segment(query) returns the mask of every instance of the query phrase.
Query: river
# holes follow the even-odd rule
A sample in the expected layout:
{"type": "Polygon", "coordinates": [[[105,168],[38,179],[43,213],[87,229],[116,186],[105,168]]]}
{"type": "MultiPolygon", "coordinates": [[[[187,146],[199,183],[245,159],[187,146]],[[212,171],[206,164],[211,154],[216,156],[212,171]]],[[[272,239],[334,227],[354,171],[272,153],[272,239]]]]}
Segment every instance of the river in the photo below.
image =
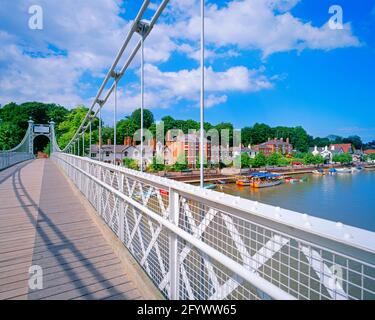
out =
{"type": "MultiPolygon", "coordinates": [[[[308,179],[304,182],[291,184],[287,183],[270,188],[256,189],[248,187],[239,187],[234,184],[223,185],[221,190],[226,193],[258,201],[322,218],[334,221],[339,221],[346,224],[373,231],[375,231],[375,171],[367,171],[363,170],[352,174],[341,174],[320,176],[310,174],[300,175],[308,179]]],[[[215,190],[220,191],[220,186],[215,190]]]]}

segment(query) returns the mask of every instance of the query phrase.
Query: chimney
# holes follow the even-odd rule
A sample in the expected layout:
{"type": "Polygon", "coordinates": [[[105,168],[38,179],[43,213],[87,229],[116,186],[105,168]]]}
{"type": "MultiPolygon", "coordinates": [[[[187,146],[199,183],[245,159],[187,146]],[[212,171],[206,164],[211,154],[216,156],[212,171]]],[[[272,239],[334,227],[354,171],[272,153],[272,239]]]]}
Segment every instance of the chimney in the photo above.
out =
{"type": "Polygon", "coordinates": [[[272,138],[268,138],[268,141],[272,140],[270,139],[272,138]]]}
{"type": "Polygon", "coordinates": [[[107,145],[112,145],[111,139],[107,139],[107,145]]]}
{"type": "Polygon", "coordinates": [[[283,142],[283,137],[282,138],[281,136],[280,141],[283,142]]]}
{"type": "Polygon", "coordinates": [[[129,136],[125,136],[124,139],[124,145],[129,146],[132,144],[132,138],[129,136]]]}
{"type": "Polygon", "coordinates": [[[290,144],[289,143],[289,138],[286,138],[286,143],[290,144]]]}
{"type": "Polygon", "coordinates": [[[331,149],[330,147],[331,151],[333,151],[335,150],[335,146],[333,145],[331,145],[331,149]]]}

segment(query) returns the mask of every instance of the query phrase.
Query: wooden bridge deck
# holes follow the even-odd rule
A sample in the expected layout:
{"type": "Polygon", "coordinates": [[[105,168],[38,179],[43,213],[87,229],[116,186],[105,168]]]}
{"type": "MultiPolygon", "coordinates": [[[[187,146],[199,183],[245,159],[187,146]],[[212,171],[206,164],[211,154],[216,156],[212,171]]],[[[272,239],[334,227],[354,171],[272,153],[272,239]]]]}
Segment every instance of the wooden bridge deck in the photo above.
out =
{"type": "Polygon", "coordinates": [[[97,226],[90,217],[69,184],[53,162],[47,158],[24,162],[0,172],[0,299],[142,299],[140,292],[127,273],[126,267],[114,253],[111,246],[107,243],[97,226]],[[43,273],[43,288],[31,290],[29,286],[29,268],[33,265],[41,266],[43,273]]]}

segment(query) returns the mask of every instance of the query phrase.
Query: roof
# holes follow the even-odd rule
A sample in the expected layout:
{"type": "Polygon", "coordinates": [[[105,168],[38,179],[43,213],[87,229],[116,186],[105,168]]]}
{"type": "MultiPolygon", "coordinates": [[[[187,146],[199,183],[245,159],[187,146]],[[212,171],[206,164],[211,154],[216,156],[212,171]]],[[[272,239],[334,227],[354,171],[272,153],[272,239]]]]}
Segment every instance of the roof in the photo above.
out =
{"type": "Polygon", "coordinates": [[[351,150],[349,149],[353,149],[351,144],[349,143],[345,143],[341,144],[331,144],[330,147],[331,149],[332,146],[336,149],[334,150],[342,148],[345,153],[347,153],[351,150]]]}
{"type": "Polygon", "coordinates": [[[263,177],[265,178],[278,177],[281,175],[279,174],[270,173],[262,172],[256,172],[249,175],[252,177],[258,177],[262,178],[263,177]]]}
{"type": "Polygon", "coordinates": [[[369,150],[365,150],[364,153],[367,154],[375,154],[375,149],[367,149],[369,150]]]}

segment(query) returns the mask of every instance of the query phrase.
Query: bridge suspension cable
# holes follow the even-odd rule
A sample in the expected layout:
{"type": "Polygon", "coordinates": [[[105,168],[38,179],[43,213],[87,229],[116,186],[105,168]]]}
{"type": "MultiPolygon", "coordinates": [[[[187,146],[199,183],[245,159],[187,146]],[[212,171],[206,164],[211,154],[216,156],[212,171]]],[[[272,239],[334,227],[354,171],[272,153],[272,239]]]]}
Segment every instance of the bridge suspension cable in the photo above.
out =
{"type": "MultiPolygon", "coordinates": [[[[124,41],[101,85],[92,104],[79,127],[68,144],[64,147],[63,152],[68,152],[70,146],[76,142],[76,138],[85,132],[88,126],[86,124],[91,123],[103,107],[114,90],[116,85],[116,79],[112,84],[105,96],[102,100],[100,99],[106,86],[113,75],[118,64],[130,42],[134,34],[137,33],[142,18],[150,3],[150,0],[145,0],[140,8],[124,41]],[[94,117],[91,117],[92,113],[94,117]]],[[[170,0],[163,0],[157,9],[148,25],[147,29],[143,36],[143,42],[147,37],[155,24],[168,3],[170,0]]],[[[137,43],[123,66],[119,72],[118,71],[118,82],[122,77],[137,53],[141,46],[142,39],[137,42],[137,43]]],[[[99,136],[99,149],[101,152],[101,142],[99,136]]]]}
{"type": "Polygon", "coordinates": [[[28,128],[22,140],[18,145],[11,149],[7,150],[0,151],[0,170],[4,169],[13,165],[20,162],[34,158],[33,151],[33,139],[32,135],[33,125],[33,121],[30,119],[28,122],[28,128]]]}

